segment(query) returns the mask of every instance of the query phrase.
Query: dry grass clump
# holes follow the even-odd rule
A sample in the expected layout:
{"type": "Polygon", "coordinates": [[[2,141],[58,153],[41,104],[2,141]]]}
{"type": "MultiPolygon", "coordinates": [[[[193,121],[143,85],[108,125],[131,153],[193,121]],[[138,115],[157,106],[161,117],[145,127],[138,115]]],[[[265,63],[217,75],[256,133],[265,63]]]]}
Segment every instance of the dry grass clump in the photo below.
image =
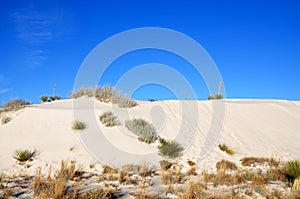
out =
{"type": "Polygon", "coordinates": [[[29,160],[32,160],[37,153],[36,150],[31,151],[27,149],[23,150],[19,149],[21,150],[16,150],[14,153],[13,158],[15,159],[21,163],[25,162],[29,160]]]}
{"type": "Polygon", "coordinates": [[[83,88],[76,90],[75,90],[71,93],[70,98],[78,98],[84,96],[90,97],[94,97],[101,102],[108,103],[110,103],[118,105],[118,107],[123,108],[129,108],[133,107],[137,105],[136,101],[133,100],[128,96],[122,94],[113,87],[108,85],[104,85],[103,87],[87,88],[83,88]]]}
{"type": "Polygon", "coordinates": [[[252,185],[255,187],[259,186],[266,185],[267,182],[266,181],[263,176],[259,175],[255,175],[253,176],[251,182],[252,180],[252,185]]]}
{"type": "Polygon", "coordinates": [[[227,169],[231,170],[235,170],[234,171],[238,169],[238,168],[235,163],[225,160],[223,160],[221,161],[216,163],[217,172],[218,171],[222,169],[229,170],[227,169]]]}
{"type": "Polygon", "coordinates": [[[1,119],[1,124],[3,125],[11,121],[11,117],[5,116],[4,115],[1,119]]]}
{"type": "Polygon", "coordinates": [[[224,144],[219,144],[218,146],[220,150],[225,152],[229,155],[233,155],[234,153],[235,152],[226,145],[224,144]]]}
{"type": "Polygon", "coordinates": [[[208,100],[222,99],[224,98],[222,94],[217,94],[215,95],[210,95],[208,96],[208,100]]]}
{"type": "Polygon", "coordinates": [[[181,166],[177,165],[174,164],[170,169],[166,171],[162,171],[161,174],[161,183],[165,185],[173,184],[182,183],[185,181],[184,177],[186,177],[182,174],[181,169],[182,169],[181,166]]]}
{"type": "Polygon", "coordinates": [[[2,110],[3,112],[16,111],[26,107],[26,106],[31,104],[30,102],[20,99],[13,99],[11,100],[7,103],[3,103],[2,110]]]}
{"type": "Polygon", "coordinates": [[[176,158],[182,155],[182,151],[185,149],[181,146],[181,144],[174,140],[170,140],[172,141],[168,141],[159,148],[159,155],[170,158],[176,158]]]}
{"type": "Polygon", "coordinates": [[[67,180],[73,180],[76,176],[76,178],[80,178],[83,174],[83,166],[81,165],[77,165],[71,161],[61,161],[61,164],[60,169],[56,175],[59,178],[63,178],[67,180]]]}
{"type": "Polygon", "coordinates": [[[185,192],[183,193],[182,198],[189,199],[194,199],[207,198],[207,194],[208,195],[205,191],[205,186],[199,181],[197,182],[189,182],[188,186],[185,192]]]}
{"type": "Polygon", "coordinates": [[[252,166],[256,164],[262,164],[266,163],[270,166],[278,167],[277,166],[279,165],[279,161],[278,161],[273,158],[268,158],[260,157],[262,158],[254,157],[243,157],[245,158],[241,159],[242,162],[240,163],[244,166],[252,166]]]}
{"type": "Polygon", "coordinates": [[[108,189],[101,188],[97,188],[99,189],[89,191],[77,196],[76,199],[78,198],[79,199],[114,199],[118,198],[118,190],[117,190],[113,188],[106,188],[108,189]]]}
{"type": "Polygon", "coordinates": [[[121,124],[119,120],[118,120],[116,116],[114,116],[112,112],[108,111],[109,112],[105,112],[101,114],[99,118],[102,123],[103,124],[107,127],[111,127],[120,125],[121,124]]]}
{"type": "Polygon", "coordinates": [[[72,126],[72,130],[76,131],[77,130],[83,130],[87,128],[87,125],[83,122],[76,120],[74,122],[73,120],[72,126]]]}
{"type": "Polygon", "coordinates": [[[283,182],[287,181],[287,179],[283,172],[282,173],[281,169],[277,168],[271,168],[267,170],[266,173],[266,177],[265,177],[267,181],[283,181],[283,182]]]}
{"type": "Polygon", "coordinates": [[[135,119],[131,120],[126,120],[125,123],[125,127],[132,132],[137,135],[139,140],[148,144],[155,142],[157,138],[157,135],[156,130],[154,126],[143,119],[135,119]]]}

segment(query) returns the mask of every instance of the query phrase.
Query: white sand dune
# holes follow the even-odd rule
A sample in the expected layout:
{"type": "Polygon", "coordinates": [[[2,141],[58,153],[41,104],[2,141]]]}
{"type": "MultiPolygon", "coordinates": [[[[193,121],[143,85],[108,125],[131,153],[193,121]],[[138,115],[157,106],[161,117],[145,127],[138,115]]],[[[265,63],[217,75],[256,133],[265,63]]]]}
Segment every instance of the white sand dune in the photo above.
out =
{"type": "Polygon", "coordinates": [[[0,126],[0,170],[10,170],[17,167],[16,162],[12,157],[15,150],[20,149],[36,149],[40,153],[36,164],[45,165],[56,164],[65,159],[75,160],[87,165],[98,160],[106,164],[119,165],[127,163],[139,163],[146,161],[155,164],[162,158],[158,155],[157,144],[148,145],[140,142],[125,127],[125,120],[131,118],[144,118],[155,126],[160,136],[169,139],[175,139],[185,147],[184,154],[180,161],[185,164],[188,159],[195,161],[199,167],[214,167],[216,162],[225,159],[238,163],[241,158],[246,156],[269,157],[274,157],[285,160],[290,159],[300,159],[300,102],[296,101],[272,100],[231,100],[209,101],[169,101],[139,102],[139,106],[129,109],[121,109],[111,105],[85,98],[74,100],[64,100],[30,106],[13,114],[10,122],[0,126]],[[101,113],[111,109],[123,124],[118,127],[106,128],[99,122],[98,117],[101,113]],[[74,118],[79,119],[87,123],[88,128],[81,132],[73,132],[71,125],[74,118]],[[230,156],[219,150],[218,144],[225,144],[235,151],[234,155],[230,156]],[[220,130],[214,126],[220,126],[220,130]],[[222,116],[224,109],[224,119],[222,116]]]}

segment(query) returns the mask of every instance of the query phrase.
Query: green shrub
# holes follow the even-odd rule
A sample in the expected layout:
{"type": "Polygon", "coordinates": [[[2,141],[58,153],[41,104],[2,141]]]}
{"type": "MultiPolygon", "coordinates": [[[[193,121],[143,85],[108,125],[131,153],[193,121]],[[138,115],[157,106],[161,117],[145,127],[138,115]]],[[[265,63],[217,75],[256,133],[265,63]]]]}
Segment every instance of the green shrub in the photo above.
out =
{"type": "Polygon", "coordinates": [[[182,151],[185,149],[181,146],[182,145],[174,140],[170,140],[172,141],[167,141],[165,145],[160,148],[159,149],[159,155],[160,155],[170,158],[174,158],[178,157],[182,155],[182,151]]]}
{"type": "Polygon", "coordinates": [[[75,130],[82,130],[86,128],[87,127],[85,123],[80,121],[75,120],[72,124],[72,129],[75,130]]]}
{"type": "Polygon", "coordinates": [[[49,97],[51,101],[55,101],[56,98],[53,96],[51,96],[49,97]]]}
{"type": "Polygon", "coordinates": [[[5,117],[2,117],[1,122],[2,125],[7,123],[11,121],[11,118],[7,116],[3,116],[5,117]]]}
{"type": "Polygon", "coordinates": [[[112,112],[108,111],[109,112],[104,112],[104,113],[99,116],[101,117],[99,117],[101,122],[107,127],[112,127],[118,125],[120,125],[120,123],[117,118],[117,117],[114,116],[112,112]]]}
{"type": "Polygon", "coordinates": [[[36,152],[34,150],[33,152],[29,150],[25,149],[26,150],[16,150],[13,156],[13,158],[19,161],[20,162],[24,162],[28,160],[29,160],[35,156],[36,152]]]}
{"type": "Polygon", "coordinates": [[[149,144],[155,142],[157,138],[156,130],[154,126],[150,124],[146,121],[142,119],[134,119],[132,120],[126,120],[125,123],[126,128],[131,131],[139,137],[139,140],[149,144]]]}
{"type": "Polygon", "coordinates": [[[61,98],[61,96],[54,96],[55,100],[60,100],[61,98]]]}
{"type": "Polygon", "coordinates": [[[213,97],[215,97],[215,99],[223,99],[223,95],[221,94],[217,94],[213,97]]]}
{"type": "Polygon", "coordinates": [[[48,96],[40,96],[40,100],[43,102],[47,102],[48,98],[48,96]]]}
{"type": "Polygon", "coordinates": [[[292,161],[288,161],[282,169],[283,174],[286,175],[289,180],[293,182],[296,179],[300,177],[300,161],[294,160],[290,160],[292,161]]]}
{"type": "Polygon", "coordinates": [[[208,100],[212,100],[216,98],[215,97],[211,95],[209,95],[208,98],[208,100]]]}

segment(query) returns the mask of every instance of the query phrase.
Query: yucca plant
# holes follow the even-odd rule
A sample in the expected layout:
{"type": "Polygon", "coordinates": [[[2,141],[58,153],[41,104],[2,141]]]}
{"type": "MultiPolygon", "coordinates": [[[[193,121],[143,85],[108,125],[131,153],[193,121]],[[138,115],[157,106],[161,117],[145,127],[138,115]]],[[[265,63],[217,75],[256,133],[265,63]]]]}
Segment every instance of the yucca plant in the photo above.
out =
{"type": "Polygon", "coordinates": [[[12,118],[6,116],[2,117],[1,122],[2,125],[7,123],[11,121],[11,119],[12,118]]]}
{"type": "Polygon", "coordinates": [[[174,140],[170,140],[172,141],[167,141],[163,146],[159,148],[159,155],[167,157],[172,159],[175,158],[176,158],[182,155],[182,151],[185,149],[181,146],[181,144],[174,140]]]}
{"type": "Polygon", "coordinates": [[[72,130],[76,131],[77,130],[82,130],[86,128],[87,127],[85,123],[77,120],[75,120],[72,124],[72,130]]]}
{"type": "Polygon", "coordinates": [[[48,98],[48,96],[40,96],[40,100],[43,102],[47,102],[48,98]]]}
{"type": "Polygon", "coordinates": [[[103,112],[105,113],[101,114],[99,118],[102,123],[107,127],[111,127],[115,126],[120,125],[120,123],[117,118],[117,117],[114,116],[112,112],[108,111],[109,112],[103,112]]]}
{"type": "Polygon", "coordinates": [[[26,150],[16,150],[14,154],[13,158],[20,162],[24,162],[31,159],[33,156],[34,158],[35,152],[33,152],[29,150],[25,149],[26,150]]]}
{"type": "Polygon", "coordinates": [[[285,165],[282,170],[283,174],[286,175],[287,178],[292,182],[296,181],[295,180],[300,178],[300,161],[296,160],[290,160],[292,161],[288,161],[285,165]]]}

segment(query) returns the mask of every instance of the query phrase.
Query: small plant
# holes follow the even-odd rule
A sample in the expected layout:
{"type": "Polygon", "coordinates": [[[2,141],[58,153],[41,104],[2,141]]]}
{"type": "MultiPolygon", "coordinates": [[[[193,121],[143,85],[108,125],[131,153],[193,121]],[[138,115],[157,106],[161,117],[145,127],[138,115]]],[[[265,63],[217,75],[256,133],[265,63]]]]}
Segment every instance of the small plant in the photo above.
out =
{"type": "Polygon", "coordinates": [[[114,116],[112,112],[108,111],[110,112],[104,112],[102,115],[101,113],[100,120],[106,127],[111,127],[120,125],[120,123],[117,118],[117,117],[114,116]]]}
{"type": "Polygon", "coordinates": [[[172,141],[167,141],[167,142],[164,146],[159,149],[159,155],[160,155],[170,158],[176,158],[182,155],[182,151],[185,149],[180,145],[182,144],[180,144],[174,140],[170,140],[172,141]]]}
{"type": "Polygon", "coordinates": [[[235,163],[226,160],[222,160],[222,161],[216,163],[216,167],[218,172],[220,169],[231,170],[237,170],[238,168],[235,163]]]}
{"type": "Polygon", "coordinates": [[[83,122],[75,120],[72,124],[72,128],[74,131],[79,130],[83,130],[87,128],[86,124],[83,122]]]}
{"type": "Polygon", "coordinates": [[[2,107],[4,112],[15,111],[19,110],[26,107],[26,106],[31,104],[30,102],[20,99],[14,99],[12,100],[11,100],[7,103],[3,103],[3,107],[2,107]]]}
{"type": "Polygon", "coordinates": [[[1,123],[3,125],[11,121],[11,118],[7,116],[4,116],[3,118],[2,116],[1,123]]]}
{"type": "Polygon", "coordinates": [[[240,163],[244,166],[250,166],[256,164],[260,164],[267,163],[268,165],[277,167],[279,165],[279,161],[278,161],[273,158],[266,158],[262,157],[264,158],[252,157],[245,157],[241,160],[242,162],[240,163]]]}
{"type": "Polygon", "coordinates": [[[225,152],[229,155],[233,155],[234,153],[235,152],[226,145],[224,144],[220,145],[222,144],[220,144],[218,145],[220,150],[225,152]]]}
{"type": "Polygon", "coordinates": [[[209,95],[208,98],[208,100],[212,100],[216,98],[215,97],[211,95],[209,95]]]}
{"type": "Polygon", "coordinates": [[[54,96],[55,100],[60,100],[61,98],[61,96],[54,96]]]}
{"type": "Polygon", "coordinates": [[[0,173],[0,184],[1,184],[4,178],[5,177],[3,173],[0,173]]]}
{"type": "Polygon", "coordinates": [[[290,160],[292,161],[288,161],[285,165],[282,170],[283,174],[286,175],[287,178],[292,182],[296,179],[300,177],[300,161],[294,160],[290,160]]]}
{"type": "Polygon", "coordinates": [[[217,94],[213,97],[216,99],[223,99],[223,95],[221,94],[217,94]]]}
{"type": "Polygon", "coordinates": [[[24,150],[16,150],[14,154],[13,158],[22,163],[23,162],[27,161],[34,157],[36,153],[34,150],[33,152],[31,151],[26,149],[24,150]]]}
{"type": "Polygon", "coordinates": [[[148,144],[152,143],[156,141],[157,137],[156,131],[154,126],[150,124],[146,121],[142,119],[135,119],[131,120],[126,120],[125,123],[126,128],[131,131],[139,137],[139,140],[148,144]]]}
{"type": "Polygon", "coordinates": [[[193,167],[196,163],[190,160],[189,160],[186,162],[190,165],[189,166],[193,167]]]}
{"type": "Polygon", "coordinates": [[[53,96],[51,96],[49,97],[51,101],[55,101],[56,98],[53,96]]]}
{"type": "Polygon", "coordinates": [[[48,97],[48,96],[40,96],[40,100],[45,103],[46,101],[47,103],[48,97]]]}

